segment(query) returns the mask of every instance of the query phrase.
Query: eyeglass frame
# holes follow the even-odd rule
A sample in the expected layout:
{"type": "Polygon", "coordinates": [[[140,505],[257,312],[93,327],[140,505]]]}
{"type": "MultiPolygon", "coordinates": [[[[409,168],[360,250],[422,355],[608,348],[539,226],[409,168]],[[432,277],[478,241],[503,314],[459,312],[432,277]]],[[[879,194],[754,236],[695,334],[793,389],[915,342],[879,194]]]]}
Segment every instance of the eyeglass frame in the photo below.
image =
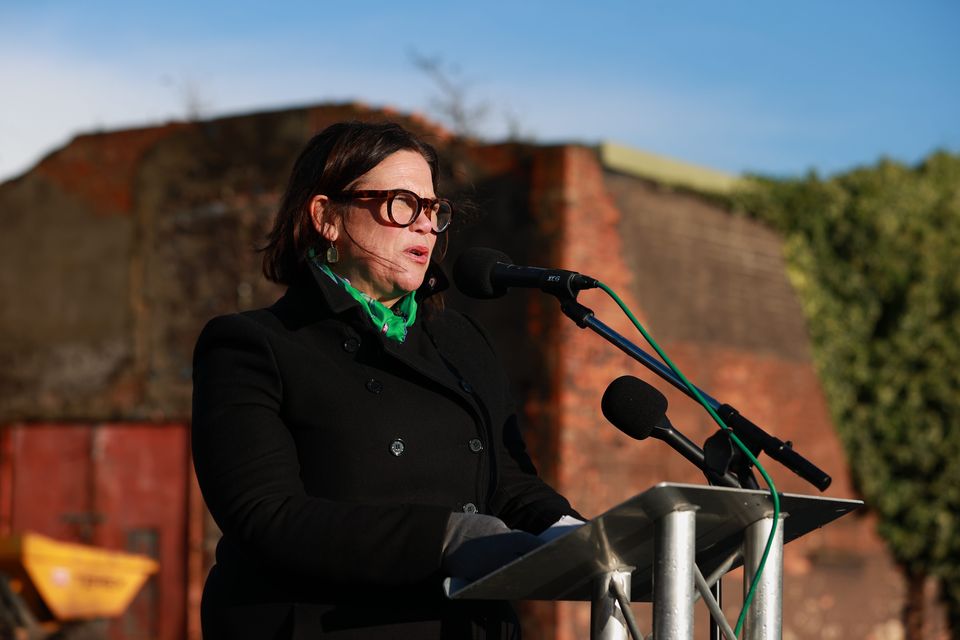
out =
{"type": "Polygon", "coordinates": [[[348,190],[329,196],[333,200],[368,199],[378,198],[387,200],[387,214],[390,221],[394,224],[402,228],[412,225],[427,206],[431,211],[434,206],[446,203],[450,211],[450,219],[442,229],[434,228],[436,222],[431,220],[431,227],[435,233],[444,233],[451,225],[454,212],[454,208],[451,202],[444,198],[422,198],[412,191],[405,189],[392,189],[390,190],[348,190]],[[399,194],[408,194],[416,200],[418,209],[408,222],[404,224],[397,221],[392,212],[393,201],[399,194]]]}

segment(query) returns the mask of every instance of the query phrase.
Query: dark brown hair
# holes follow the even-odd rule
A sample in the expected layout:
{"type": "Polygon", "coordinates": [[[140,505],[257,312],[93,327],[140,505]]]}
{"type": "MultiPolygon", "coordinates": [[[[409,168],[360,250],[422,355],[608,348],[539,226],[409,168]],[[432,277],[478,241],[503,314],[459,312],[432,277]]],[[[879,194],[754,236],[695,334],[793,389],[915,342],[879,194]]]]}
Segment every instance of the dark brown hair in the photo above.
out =
{"type": "Polygon", "coordinates": [[[343,122],[331,125],[311,138],[296,160],[272,228],[267,237],[267,243],[263,248],[263,273],[270,281],[290,285],[304,266],[308,250],[320,244],[321,239],[312,221],[309,206],[314,196],[336,194],[346,189],[356,180],[396,151],[411,150],[420,153],[430,166],[435,192],[438,185],[438,162],[436,150],[396,123],[343,122]]]}

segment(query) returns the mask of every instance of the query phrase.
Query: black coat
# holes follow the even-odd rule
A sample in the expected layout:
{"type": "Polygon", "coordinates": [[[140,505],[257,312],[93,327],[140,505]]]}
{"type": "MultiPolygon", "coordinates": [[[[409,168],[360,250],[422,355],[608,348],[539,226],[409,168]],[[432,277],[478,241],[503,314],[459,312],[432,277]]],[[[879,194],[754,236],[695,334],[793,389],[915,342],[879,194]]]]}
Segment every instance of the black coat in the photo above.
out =
{"type": "MultiPolygon", "coordinates": [[[[480,634],[511,616],[501,603],[452,603],[442,596],[440,567],[442,539],[450,512],[475,510],[500,517],[511,527],[537,533],[565,514],[577,515],[566,501],[540,480],[524,448],[503,371],[484,332],[468,317],[448,309],[417,320],[403,344],[380,336],[354,300],[324,274],[312,268],[271,308],[215,318],[202,331],[194,355],[193,456],[203,496],[223,535],[217,550],[217,563],[206,583],[202,612],[205,640],[220,638],[375,637],[457,638],[480,634]]],[[[434,269],[418,295],[423,297],[441,286],[442,275],[434,269]]]]}

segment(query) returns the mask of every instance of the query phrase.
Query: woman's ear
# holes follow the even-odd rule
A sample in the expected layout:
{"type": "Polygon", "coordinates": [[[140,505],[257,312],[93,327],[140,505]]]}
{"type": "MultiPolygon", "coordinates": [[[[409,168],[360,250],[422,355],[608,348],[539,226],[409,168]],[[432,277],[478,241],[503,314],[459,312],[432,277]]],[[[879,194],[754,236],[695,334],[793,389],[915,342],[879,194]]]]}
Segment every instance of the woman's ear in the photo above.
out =
{"type": "Polygon", "coordinates": [[[330,242],[335,242],[339,235],[339,230],[332,214],[330,199],[324,195],[316,195],[311,200],[309,204],[310,210],[310,217],[317,232],[321,237],[330,242]]]}

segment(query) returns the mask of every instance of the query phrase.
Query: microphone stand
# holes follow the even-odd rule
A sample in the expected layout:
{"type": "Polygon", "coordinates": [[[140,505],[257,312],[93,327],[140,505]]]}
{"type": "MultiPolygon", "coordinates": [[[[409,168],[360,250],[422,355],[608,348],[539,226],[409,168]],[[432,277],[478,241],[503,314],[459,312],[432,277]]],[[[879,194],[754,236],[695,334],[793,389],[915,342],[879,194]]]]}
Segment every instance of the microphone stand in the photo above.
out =
{"type": "MultiPolygon", "coordinates": [[[[721,403],[705,392],[697,388],[702,397],[718,414],[755,456],[763,451],[823,492],[829,485],[831,477],[794,451],[790,442],[784,442],[767,433],[744,417],[732,406],[721,403]]],[[[597,319],[593,311],[577,301],[575,292],[568,289],[554,293],[559,299],[562,312],[581,328],[589,328],[625,353],[639,362],[691,398],[696,399],[691,390],[670,368],[597,319]]],[[[752,463],[732,442],[727,434],[721,429],[705,441],[703,462],[706,469],[701,468],[710,484],[726,484],[723,480],[729,477],[728,471],[732,471],[736,476],[741,488],[758,489],[759,485],[752,472],[752,463]]],[[[718,622],[710,615],[709,640],[723,640],[723,634],[718,622]]],[[[722,607],[722,579],[718,579],[709,589],[718,607],[722,607]]]]}
{"type": "MultiPolygon", "coordinates": [[[[831,477],[794,450],[791,442],[785,442],[769,434],[743,416],[733,406],[722,404],[705,392],[697,388],[704,400],[722,418],[724,422],[755,455],[762,451],[823,492],[831,484],[831,477]]],[[[577,301],[576,294],[568,290],[557,295],[563,313],[582,328],[589,328],[625,353],[639,362],[691,398],[696,398],[680,378],[668,367],[596,318],[594,312],[577,301]]],[[[721,474],[732,468],[746,488],[759,488],[753,477],[749,460],[736,451],[725,432],[720,431],[707,441],[705,449],[707,460],[713,470],[721,474]]]]}

